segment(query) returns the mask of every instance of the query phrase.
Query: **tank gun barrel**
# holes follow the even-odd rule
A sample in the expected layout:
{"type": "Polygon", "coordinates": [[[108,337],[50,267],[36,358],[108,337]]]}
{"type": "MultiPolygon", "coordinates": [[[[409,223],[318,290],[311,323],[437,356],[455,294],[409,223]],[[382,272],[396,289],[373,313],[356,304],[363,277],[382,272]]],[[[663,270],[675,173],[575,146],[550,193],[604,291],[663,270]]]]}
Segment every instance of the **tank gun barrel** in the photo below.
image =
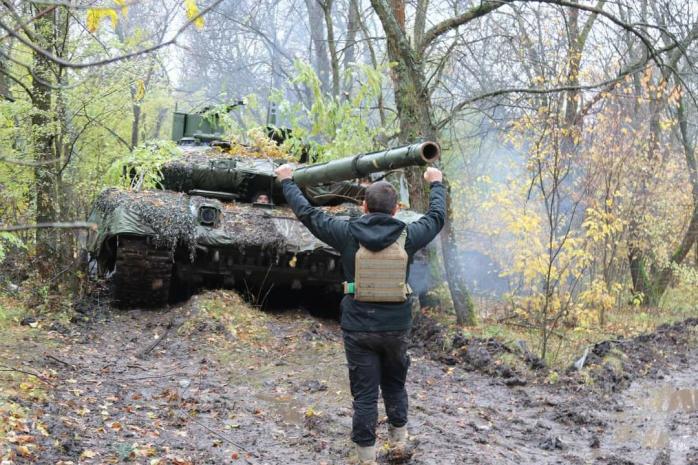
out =
{"type": "Polygon", "coordinates": [[[393,170],[411,166],[423,166],[434,162],[440,158],[440,148],[437,143],[428,141],[395,148],[384,151],[358,155],[335,160],[329,162],[300,167],[294,171],[293,180],[298,186],[311,186],[331,182],[365,177],[374,172],[393,170]]]}

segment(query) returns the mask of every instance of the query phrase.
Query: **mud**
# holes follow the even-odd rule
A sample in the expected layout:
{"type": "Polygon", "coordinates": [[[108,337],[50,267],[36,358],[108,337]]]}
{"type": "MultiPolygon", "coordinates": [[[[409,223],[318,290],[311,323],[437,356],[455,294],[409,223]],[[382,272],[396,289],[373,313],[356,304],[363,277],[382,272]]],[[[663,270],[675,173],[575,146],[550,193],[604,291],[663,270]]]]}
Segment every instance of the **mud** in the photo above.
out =
{"type": "MultiPolygon", "coordinates": [[[[237,463],[274,464],[342,464],[351,461],[351,404],[340,330],[335,321],[314,319],[301,312],[266,313],[245,307],[236,296],[220,291],[195,297],[186,304],[159,311],[125,311],[82,309],[81,317],[60,332],[22,327],[18,332],[45,331],[40,337],[1,343],[0,355],[5,364],[43,374],[52,386],[43,386],[43,395],[28,400],[17,395],[5,400],[25,407],[26,419],[15,418],[15,431],[0,449],[9,463],[71,463],[208,464],[237,463]],[[22,453],[20,436],[31,436],[27,457],[22,453]],[[239,311],[233,319],[224,316],[239,311]]],[[[584,372],[586,383],[580,383],[581,373],[571,373],[554,386],[543,383],[543,370],[523,369],[517,364],[513,377],[522,377],[526,385],[510,384],[497,366],[501,353],[525,362],[527,352],[490,341],[444,340],[444,332],[417,322],[415,336],[431,332],[432,336],[414,344],[409,379],[412,464],[698,464],[698,413],[694,369],[698,359],[695,324],[686,323],[663,329],[644,342],[635,340],[616,343],[584,372]],[[594,374],[611,356],[621,357],[623,365],[634,372],[616,382],[594,374]]],[[[378,431],[380,447],[386,440],[387,427],[382,412],[378,431]]],[[[387,463],[387,456],[381,451],[380,463],[387,463]]]]}

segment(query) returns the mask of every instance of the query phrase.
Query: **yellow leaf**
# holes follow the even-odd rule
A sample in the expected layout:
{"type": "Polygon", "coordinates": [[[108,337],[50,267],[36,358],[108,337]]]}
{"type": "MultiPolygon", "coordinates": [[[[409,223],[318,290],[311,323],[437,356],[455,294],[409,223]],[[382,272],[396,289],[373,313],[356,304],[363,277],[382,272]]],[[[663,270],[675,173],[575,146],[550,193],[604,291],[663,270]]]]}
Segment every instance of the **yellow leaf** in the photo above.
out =
{"type": "Polygon", "coordinates": [[[135,84],[136,90],[134,94],[134,100],[138,102],[142,100],[144,100],[143,99],[145,95],[145,86],[144,81],[139,79],[140,80],[137,80],[135,84]]]}
{"type": "Polygon", "coordinates": [[[204,27],[204,20],[202,16],[198,16],[200,12],[196,2],[196,0],[184,0],[184,5],[188,19],[193,22],[196,28],[200,30],[204,27]]]}
{"type": "Polygon", "coordinates": [[[23,383],[20,383],[19,388],[24,391],[26,391],[30,390],[34,387],[33,384],[25,382],[21,382],[23,383]]]}
{"type": "Polygon", "coordinates": [[[90,8],[87,13],[86,24],[88,31],[92,32],[96,32],[101,22],[104,18],[110,18],[113,28],[115,28],[118,22],[118,18],[117,14],[115,10],[111,8],[90,8]]]}
{"type": "Polygon", "coordinates": [[[17,453],[23,457],[29,457],[31,456],[31,452],[29,448],[24,445],[20,445],[22,446],[17,446],[16,449],[17,453]]]}
{"type": "Polygon", "coordinates": [[[81,453],[80,458],[83,459],[88,459],[93,458],[97,456],[97,453],[93,451],[89,450],[85,450],[81,453]]]}

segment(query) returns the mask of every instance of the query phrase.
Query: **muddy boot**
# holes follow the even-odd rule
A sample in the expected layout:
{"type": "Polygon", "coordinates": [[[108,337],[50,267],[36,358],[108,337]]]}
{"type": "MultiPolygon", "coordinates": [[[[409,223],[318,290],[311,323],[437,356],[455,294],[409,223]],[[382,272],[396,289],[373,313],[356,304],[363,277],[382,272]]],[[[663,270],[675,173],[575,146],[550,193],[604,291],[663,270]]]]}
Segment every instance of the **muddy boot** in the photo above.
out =
{"type": "Polygon", "coordinates": [[[375,445],[365,447],[357,445],[356,447],[359,465],[377,465],[376,458],[376,450],[375,445]]]}
{"type": "Polygon", "coordinates": [[[411,457],[413,452],[408,446],[408,435],[406,426],[396,427],[389,425],[389,441],[388,445],[389,447],[387,455],[388,461],[395,464],[408,462],[411,457]]]}
{"type": "Polygon", "coordinates": [[[406,447],[408,435],[406,426],[396,427],[389,425],[389,444],[391,449],[395,449],[399,448],[403,449],[406,447]]]}

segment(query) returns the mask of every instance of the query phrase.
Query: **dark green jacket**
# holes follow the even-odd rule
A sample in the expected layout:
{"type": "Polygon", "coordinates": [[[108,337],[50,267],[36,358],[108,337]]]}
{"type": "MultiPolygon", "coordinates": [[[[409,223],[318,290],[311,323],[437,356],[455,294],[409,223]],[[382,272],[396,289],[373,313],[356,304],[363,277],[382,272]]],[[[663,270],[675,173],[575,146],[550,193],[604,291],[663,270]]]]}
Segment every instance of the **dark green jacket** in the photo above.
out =
{"type": "MultiPolygon", "coordinates": [[[[405,227],[408,227],[405,248],[411,264],[414,254],[433,240],[443,227],[445,220],[445,189],[439,181],[431,184],[429,209],[422,218],[413,223],[407,224],[387,214],[379,213],[366,214],[356,219],[348,221],[335,218],[310,205],[300,190],[292,180],[284,180],[282,184],[284,196],[298,218],[316,237],[340,252],[343,271],[346,281],[354,282],[355,256],[360,244],[372,251],[381,250],[396,241],[405,227]]],[[[342,314],[341,321],[342,328],[349,331],[393,331],[410,329],[411,323],[411,302],[397,303],[367,303],[355,301],[350,294],[343,298],[341,305],[342,314]]]]}

